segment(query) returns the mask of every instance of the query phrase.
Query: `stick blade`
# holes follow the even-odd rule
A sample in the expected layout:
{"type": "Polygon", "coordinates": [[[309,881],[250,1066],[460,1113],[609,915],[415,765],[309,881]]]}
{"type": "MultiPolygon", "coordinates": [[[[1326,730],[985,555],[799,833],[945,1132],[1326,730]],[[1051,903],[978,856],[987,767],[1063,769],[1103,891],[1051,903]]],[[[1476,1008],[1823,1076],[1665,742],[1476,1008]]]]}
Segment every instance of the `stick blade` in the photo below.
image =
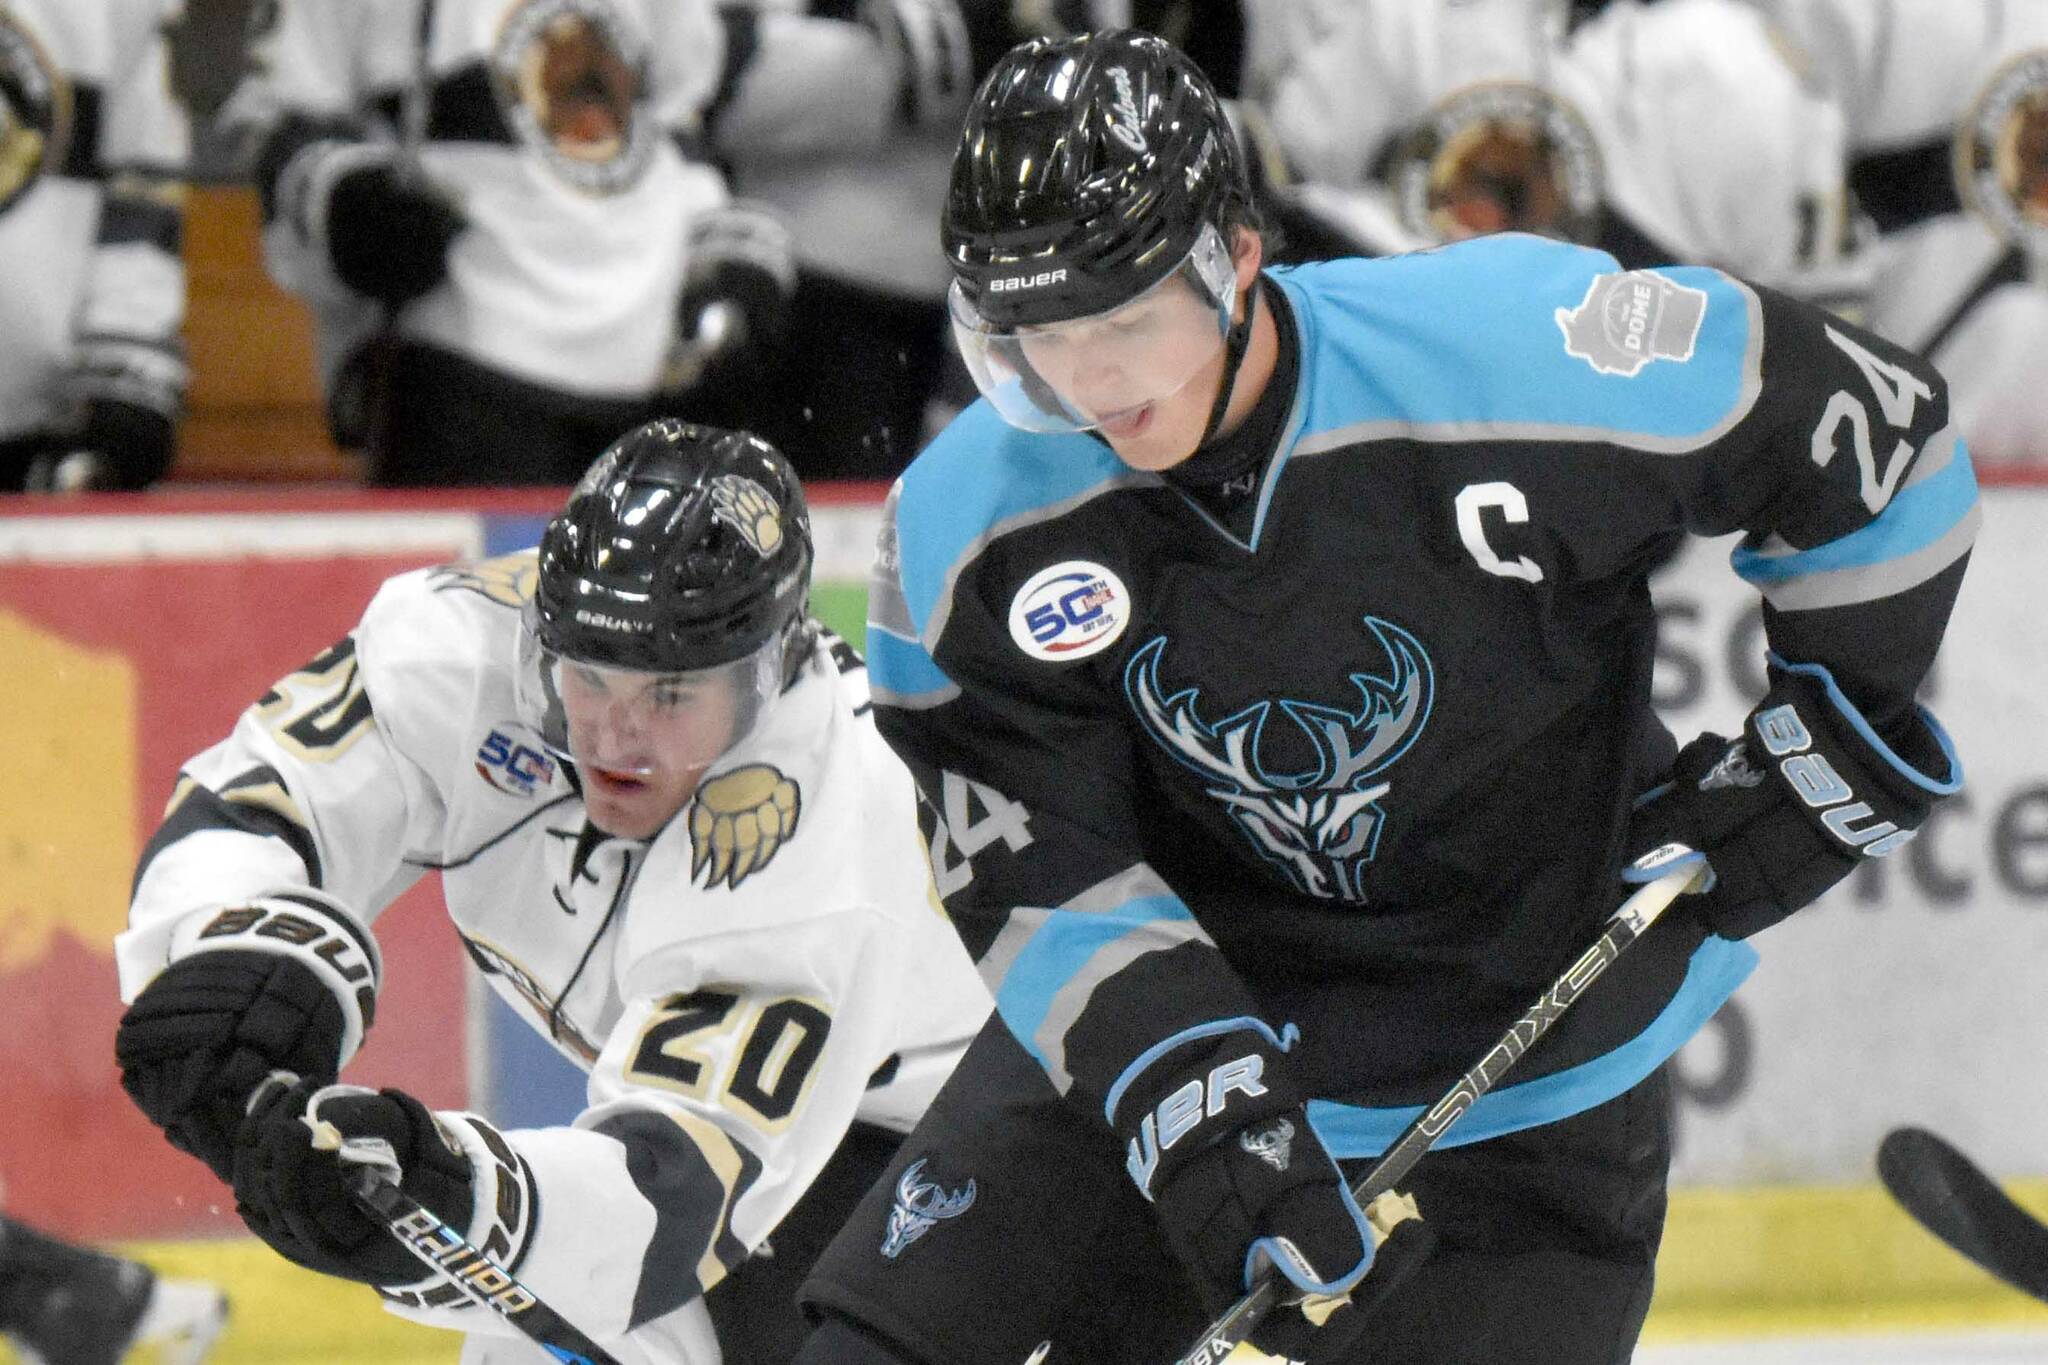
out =
{"type": "Polygon", "coordinates": [[[1924,1128],[1903,1127],[1888,1133],[1879,1146],[1877,1163],[1880,1179],[1893,1198],[1929,1231],[1976,1264],[2016,1288],[2039,1299],[2048,1300],[2048,1228],[2018,1205],[1986,1174],[1948,1142],[1924,1128]]]}

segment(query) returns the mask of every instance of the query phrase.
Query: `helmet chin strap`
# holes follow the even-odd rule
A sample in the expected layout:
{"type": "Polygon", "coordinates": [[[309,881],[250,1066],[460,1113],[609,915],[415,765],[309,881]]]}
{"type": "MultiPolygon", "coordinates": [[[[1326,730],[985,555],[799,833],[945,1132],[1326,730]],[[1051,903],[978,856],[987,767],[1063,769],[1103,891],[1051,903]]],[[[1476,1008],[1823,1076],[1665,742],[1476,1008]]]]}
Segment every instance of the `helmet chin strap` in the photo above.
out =
{"type": "Polygon", "coordinates": [[[1246,306],[1243,321],[1233,321],[1226,333],[1225,361],[1221,384],[1196,447],[1197,452],[1214,437],[1225,416],[1233,393],[1235,381],[1247,349],[1260,294],[1257,276],[1245,293],[1246,306]]]}

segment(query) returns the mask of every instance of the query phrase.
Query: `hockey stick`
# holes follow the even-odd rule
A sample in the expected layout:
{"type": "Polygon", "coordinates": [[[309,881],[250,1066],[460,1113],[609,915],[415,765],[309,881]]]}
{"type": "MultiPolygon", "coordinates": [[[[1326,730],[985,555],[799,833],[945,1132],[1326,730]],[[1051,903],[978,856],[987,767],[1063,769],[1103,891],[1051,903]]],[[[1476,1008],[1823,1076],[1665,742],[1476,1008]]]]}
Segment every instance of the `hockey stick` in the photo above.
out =
{"type": "Polygon", "coordinates": [[[348,1179],[349,1191],[360,1207],[384,1226],[407,1250],[432,1270],[443,1273],[474,1302],[499,1314],[556,1360],[568,1365],[620,1365],[619,1361],[566,1320],[476,1246],[374,1168],[359,1167],[348,1179]]]}
{"type": "Polygon", "coordinates": [[[1902,1127],[1887,1133],[1878,1150],[1877,1164],[1881,1182],[1899,1205],[1928,1231],[1984,1270],[2035,1298],[2048,1301],[2048,1228],[2009,1197],[1991,1177],[1947,1141],[1924,1128],[1902,1127]]]}
{"type": "MultiPolygon", "coordinates": [[[[1642,872],[1671,868],[1630,895],[1604,923],[1600,935],[1447,1093],[1416,1118],[1351,1190],[1361,1208],[1395,1186],[1458,1119],[1496,1083],[1615,960],[1656,921],[1677,896],[1696,887],[1706,874],[1704,859],[1685,845],[1665,844],[1636,860],[1632,869],[1642,872]]],[[[1207,1328],[1175,1365],[1219,1365],[1280,1302],[1284,1282],[1270,1273],[1207,1328]]]]}

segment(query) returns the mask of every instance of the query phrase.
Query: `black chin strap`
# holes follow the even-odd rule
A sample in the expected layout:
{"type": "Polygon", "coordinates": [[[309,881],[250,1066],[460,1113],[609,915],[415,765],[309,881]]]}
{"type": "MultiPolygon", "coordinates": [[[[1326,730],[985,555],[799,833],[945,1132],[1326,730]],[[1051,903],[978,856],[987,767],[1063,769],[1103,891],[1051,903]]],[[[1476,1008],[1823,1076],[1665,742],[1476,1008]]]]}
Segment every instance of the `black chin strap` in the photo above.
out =
{"type": "Polygon", "coordinates": [[[1219,391],[1201,435],[1196,444],[1197,451],[1207,444],[1216,433],[1227,411],[1234,388],[1234,383],[1246,352],[1261,291],[1259,281],[1256,276],[1253,283],[1246,293],[1246,312],[1242,322],[1234,321],[1226,332],[1225,366],[1219,391]]]}

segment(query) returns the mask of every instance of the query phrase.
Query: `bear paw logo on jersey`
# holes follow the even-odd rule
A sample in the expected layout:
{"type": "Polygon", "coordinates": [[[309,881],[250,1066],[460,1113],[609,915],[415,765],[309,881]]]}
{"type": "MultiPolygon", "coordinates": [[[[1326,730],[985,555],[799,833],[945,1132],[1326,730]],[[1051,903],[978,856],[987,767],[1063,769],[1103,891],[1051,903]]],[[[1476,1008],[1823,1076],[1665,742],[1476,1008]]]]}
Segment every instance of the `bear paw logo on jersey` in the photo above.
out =
{"type": "Polygon", "coordinates": [[[1517,82],[1491,82],[1460,91],[1444,99],[1403,139],[1389,175],[1404,222],[1413,232],[1442,243],[1503,231],[1525,231],[1573,241],[1589,241],[1597,223],[1602,193],[1601,161],[1590,129],[1576,109],[1542,88],[1517,82]]]}
{"type": "Polygon", "coordinates": [[[541,749],[527,744],[499,729],[492,729],[476,753],[475,766],[478,774],[494,788],[509,795],[529,799],[540,789],[552,783],[555,770],[554,761],[541,749]]]}
{"type": "Polygon", "coordinates": [[[1110,646],[1122,633],[1130,619],[1130,600],[1122,582],[1110,569],[1085,561],[1064,561],[1037,572],[1013,598],[1009,614],[1009,627],[1014,643],[1029,656],[1043,660],[1060,661],[1085,658],[1110,646]]]}
{"type": "Polygon", "coordinates": [[[1630,271],[1600,275],[1590,283],[1583,301],[1574,309],[1556,308],[1554,318],[1564,335],[1567,354],[1586,361],[1601,374],[1633,377],[1654,360],[1690,361],[1709,302],[1706,292],[1679,284],[1653,271],[1630,271]]]}
{"type": "Polygon", "coordinates": [[[627,33],[611,0],[532,0],[512,11],[492,53],[493,87],[504,114],[526,144],[536,149],[552,171],[575,188],[595,194],[615,194],[637,184],[652,155],[655,137],[638,107],[645,85],[645,57],[628,49],[627,33]]]}
{"type": "Polygon", "coordinates": [[[2037,253],[2048,252],[2048,50],[2035,50],[2011,60],[1994,74],[1958,125],[1954,151],[1955,174],[1964,202],[2008,242],[2027,246],[2037,253]]]}
{"type": "Polygon", "coordinates": [[[1158,636],[1136,651],[1125,671],[1126,695],[1148,734],[1173,757],[1206,780],[1206,793],[1223,805],[1261,858],[1277,867],[1305,895],[1363,904],[1363,871],[1374,856],[1384,817],[1378,802],[1392,791],[1392,783],[1372,780],[1409,749],[1425,725],[1433,700],[1433,670],[1426,652],[1411,634],[1387,621],[1369,616],[1363,618],[1391,665],[1384,676],[1355,672],[1348,676],[1364,702],[1358,711],[1298,700],[1258,701],[1217,722],[1205,721],[1199,713],[1200,690],[1191,686],[1168,694],[1160,678],[1168,640],[1158,636]],[[1275,706],[1296,726],[1316,758],[1313,766],[1294,772],[1271,773],[1260,759],[1262,732],[1275,706]]]}
{"type": "Polygon", "coordinates": [[[733,890],[748,876],[768,864],[796,830],[802,802],[797,784],[768,764],[748,764],[705,781],[696,792],[689,819],[692,854],[691,878],[704,874],[706,889],[722,884],[733,890]]]}
{"type": "Polygon", "coordinates": [[[4,214],[48,171],[61,167],[65,158],[71,122],[72,94],[69,84],[34,37],[6,11],[0,7],[0,214],[4,214]]]}
{"type": "Polygon", "coordinates": [[[978,1192],[975,1180],[970,1177],[964,1187],[949,1191],[937,1183],[921,1178],[929,1158],[920,1158],[904,1170],[896,1185],[884,1239],[880,1249],[883,1256],[893,1260],[942,1220],[963,1214],[974,1204],[978,1192]]]}
{"type": "Polygon", "coordinates": [[[709,487],[714,518],[734,530],[762,560],[770,559],[782,545],[783,531],[779,505],[767,489],[754,480],[740,475],[726,474],[714,479],[709,487]]]}

